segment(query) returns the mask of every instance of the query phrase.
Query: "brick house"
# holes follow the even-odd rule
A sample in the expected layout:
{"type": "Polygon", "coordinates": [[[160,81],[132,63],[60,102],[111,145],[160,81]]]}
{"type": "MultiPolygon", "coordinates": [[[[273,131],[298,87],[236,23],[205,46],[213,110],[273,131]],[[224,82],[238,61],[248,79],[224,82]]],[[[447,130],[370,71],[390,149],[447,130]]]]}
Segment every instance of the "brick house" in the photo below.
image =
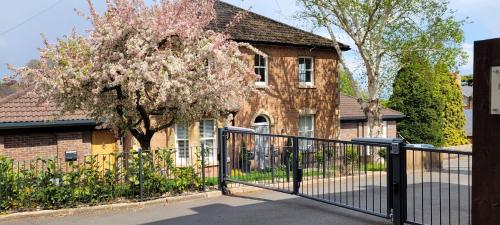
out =
{"type": "MultiPolygon", "coordinates": [[[[267,58],[244,49],[241,50],[248,53],[246,60],[262,78],[256,82],[258,93],[250,97],[237,112],[233,113],[232,125],[252,128],[261,133],[267,133],[297,135],[325,138],[335,138],[335,114],[339,112],[335,105],[338,82],[338,58],[330,40],[248,11],[246,17],[229,30],[232,40],[249,43],[261,51],[267,54],[267,58]]],[[[177,159],[188,158],[192,155],[187,147],[204,145],[215,147],[216,135],[216,128],[225,125],[222,119],[209,118],[192,124],[178,124],[153,138],[152,147],[166,146],[179,149],[177,159]]],[[[217,0],[215,6],[216,18],[208,27],[217,31],[224,31],[227,25],[235,15],[245,10],[217,0]]],[[[342,50],[349,50],[349,46],[341,45],[342,50]]]]}
{"type": "MultiPolygon", "coordinates": [[[[340,96],[340,115],[341,129],[339,137],[340,140],[350,140],[357,137],[365,137],[369,136],[370,131],[367,122],[367,118],[362,109],[356,98],[342,94],[340,96]]],[[[400,112],[391,109],[383,108],[381,110],[383,123],[382,132],[382,136],[388,138],[395,138],[397,135],[396,125],[398,121],[402,120],[405,116],[400,112]]]]}
{"type": "MultiPolygon", "coordinates": [[[[229,30],[232,40],[249,43],[263,52],[267,54],[267,58],[244,49],[248,54],[246,60],[262,78],[256,82],[258,93],[252,96],[232,116],[232,126],[249,127],[261,133],[287,134],[323,138],[335,138],[335,116],[340,113],[342,129],[340,137],[349,139],[354,136],[352,126],[357,127],[356,136],[362,136],[366,133],[360,133],[364,118],[359,113],[361,107],[352,104],[347,96],[338,96],[338,58],[330,40],[276,21],[254,13],[249,12],[246,17],[229,30]],[[339,97],[341,101],[340,111],[334,104],[339,97]]],[[[57,110],[56,106],[45,107],[35,106],[36,99],[32,99],[24,95],[18,95],[26,97],[11,98],[0,105],[0,126],[4,125],[30,122],[31,129],[16,128],[8,131],[5,128],[0,136],[0,154],[11,156],[18,154],[25,154],[31,158],[34,149],[45,148],[44,153],[58,155],[70,148],[61,146],[65,143],[63,136],[74,135],[72,148],[83,154],[108,152],[118,150],[116,138],[108,131],[95,130],[96,125],[89,121],[81,112],[49,123],[47,115],[55,114],[57,110]],[[29,141],[16,148],[12,148],[15,138],[29,141]],[[50,139],[50,143],[42,143],[43,135],[50,139]],[[10,119],[4,121],[4,115],[10,115],[10,119]],[[18,107],[19,111],[12,111],[13,106],[18,107]],[[60,123],[66,126],[56,128],[60,123]],[[47,126],[37,127],[40,123],[47,126]]],[[[189,124],[178,124],[154,135],[151,145],[153,149],[167,147],[176,149],[176,162],[188,162],[195,158],[193,147],[203,146],[216,147],[216,128],[224,126],[227,122],[225,118],[206,118],[200,121],[189,124]]],[[[227,25],[242,9],[217,0],[215,7],[217,17],[208,27],[219,32],[225,30],[227,25]]],[[[401,114],[391,110],[384,110],[388,136],[395,136],[395,117],[400,118],[401,114]]],[[[138,148],[139,144],[130,137],[124,137],[124,149],[138,148]]],[[[349,50],[348,46],[342,44],[341,49],[345,51],[349,50]]],[[[212,160],[217,157],[214,150],[210,156],[212,160]]]]}
{"type": "Polygon", "coordinates": [[[60,110],[55,104],[49,103],[40,104],[37,97],[28,94],[28,91],[23,89],[16,92],[4,98],[0,99],[0,155],[19,161],[30,160],[34,160],[38,158],[52,158],[65,159],[65,152],[76,151],[78,160],[82,160],[84,155],[105,153],[104,151],[111,152],[117,149],[115,136],[109,131],[97,130],[96,123],[88,118],[81,112],[77,112],[58,117],[54,116],[59,114],[60,110]]]}

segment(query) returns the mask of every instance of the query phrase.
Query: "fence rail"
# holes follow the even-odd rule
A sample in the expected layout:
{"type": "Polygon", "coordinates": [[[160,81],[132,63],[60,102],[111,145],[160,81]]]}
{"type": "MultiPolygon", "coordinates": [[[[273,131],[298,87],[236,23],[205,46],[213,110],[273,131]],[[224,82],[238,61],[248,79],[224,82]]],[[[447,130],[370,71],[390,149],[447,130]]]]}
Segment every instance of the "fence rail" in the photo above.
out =
{"type": "Polygon", "coordinates": [[[471,186],[472,152],[429,148],[417,148],[408,146],[399,139],[370,139],[362,138],[352,141],[344,141],[271,134],[261,134],[246,130],[226,128],[219,130],[219,142],[222,158],[220,180],[221,187],[228,185],[249,185],[297,195],[306,198],[393,220],[393,224],[471,224],[471,186]]]}
{"type": "Polygon", "coordinates": [[[83,204],[88,205],[121,201],[140,201],[170,195],[174,195],[186,191],[204,191],[218,188],[218,165],[216,149],[202,146],[179,149],[160,149],[152,151],[135,151],[85,156],[69,162],[64,159],[54,159],[50,158],[18,161],[0,157],[0,211],[23,211],[37,209],[51,209],[65,207],[72,207],[83,204]],[[180,157],[177,151],[188,152],[180,157]]]}
{"type": "Polygon", "coordinates": [[[406,222],[412,224],[452,224],[456,225],[467,224],[471,224],[471,192],[472,152],[427,148],[421,148],[405,147],[407,161],[406,165],[407,187],[407,201],[406,222]]]}
{"type": "Polygon", "coordinates": [[[292,194],[296,194],[303,197],[387,218],[389,218],[389,213],[387,187],[388,182],[387,173],[387,153],[389,144],[369,144],[365,143],[270,134],[261,134],[250,132],[230,130],[224,134],[226,141],[227,163],[225,180],[233,185],[238,184],[255,186],[292,194]]]}

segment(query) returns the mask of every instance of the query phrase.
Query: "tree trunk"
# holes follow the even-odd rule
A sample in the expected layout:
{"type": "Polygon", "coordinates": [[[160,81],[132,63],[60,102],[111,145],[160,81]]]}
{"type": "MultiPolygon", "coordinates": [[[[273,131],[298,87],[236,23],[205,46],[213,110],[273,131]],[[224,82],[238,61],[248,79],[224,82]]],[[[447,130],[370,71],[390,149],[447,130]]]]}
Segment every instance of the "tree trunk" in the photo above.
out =
{"type": "MultiPolygon", "coordinates": [[[[382,137],[382,115],[380,112],[380,107],[379,103],[380,99],[378,86],[379,84],[376,78],[377,77],[374,73],[370,76],[368,76],[368,102],[363,105],[363,110],[368,120],[368,125],[370,128],[370,134],[369,132],[370,137],[382,137]]],[[[368,72],[373,73],[369,66],[367,69],[368,72]]]]}
{"type": "Polygon", "coordinates": [[[369,100],[367,107],[365,110],[365,113],[367,117],[368,121],[368,125],[370,129],[369,136],[372,137],[382,137],[383,132],[382,131],[382,125],[381,120],[382,122],[382,116],[380,112],[379,104],[378,99],[373,99],[375,100],[369,100]]]}
{"type": "Polygon", "coordinates": [[[140,145],[143,150],[147,151],[151,150],[151,139],[153,138],[149,138],[149,140],[139,141],[140,145]]]}
{"type": "Polygon", "coordinates": [[[141,132],[142,133],[139,133],[133,130],[131,130],[131,132],[134,137],[139,143],[142,149],[147,151],[151,150],[151,142],[154,132],[146,132],[145,134],[141,132]]]}

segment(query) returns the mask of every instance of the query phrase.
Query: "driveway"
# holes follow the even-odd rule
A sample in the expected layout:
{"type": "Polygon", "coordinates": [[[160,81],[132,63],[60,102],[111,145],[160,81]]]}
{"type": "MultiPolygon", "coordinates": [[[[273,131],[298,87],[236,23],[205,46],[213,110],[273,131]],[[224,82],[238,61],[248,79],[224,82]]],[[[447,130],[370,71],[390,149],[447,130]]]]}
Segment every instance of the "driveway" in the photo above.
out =
{"type": "Polygon", "coordinates": [[[326,224],[351,225],[390,224],[390,221],[321,203],[290,195],[267,191],[261,191],[231,196],[222,196],[214,198],[162,205],[150,205],[139,209],[117,210],[94,212],[89,214],[60,217],[41,217],[4,221],[0,221],[0,225],[60,225],[64,224],[87,225],[158,225],[165,224],[188,225],[215,225],[219,224],[236,225],[275,225],[279,224],[294,225],[317,225],[326,224]]]}

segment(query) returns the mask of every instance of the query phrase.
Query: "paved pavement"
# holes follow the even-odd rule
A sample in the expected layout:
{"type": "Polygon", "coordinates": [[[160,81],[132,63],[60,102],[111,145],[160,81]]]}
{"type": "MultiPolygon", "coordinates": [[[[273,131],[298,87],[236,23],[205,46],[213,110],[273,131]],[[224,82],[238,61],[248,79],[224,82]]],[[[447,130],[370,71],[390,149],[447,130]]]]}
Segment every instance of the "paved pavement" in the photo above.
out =
{"type": "Polygon", "coordinates": [[[270,191],[262,191],[231,196],[224,196],[200,200],[196,200],[165,205],[150,205],[140,209],[116,210],[95,212],[84,215],[79,215],[60,217],[42,217],[4,221],[0,221],[0,225],[60,225],[64,224],[87,225],[158,225],[166,224],[187,225],[214,225],[218,224],[237,225],[276,225],[280,224],[293,225],[358,225],[375,225],[390,224],[390,221],[376,217],[363,214],[294,196],[270,191]]]}
{"type": "MultiPolygon", "coordinates": [[[[407,170],[407,217],[409,221],[426,224],[469,224],[471,204],[470,196],[471,192],[471,165],[467,156],[443,161],[442,168],[431,171],[407,170]]],[[[390,213],[387,208],[387,174],[383,172],[367,172],[369,173],[345,177],[335,177],[309,176],[304,178],[299,191],[300,195],[345,205],[362,210],[386,216],[390,213]]],[[[259,185],[266,185],[286,191],[290,191],[291,186],[286,183],[277,183],[273,184],[269,182],[259,182],[259,185]]],[[[307,169],[306,173],[311,174],[311,170],[307,169]]]]}

